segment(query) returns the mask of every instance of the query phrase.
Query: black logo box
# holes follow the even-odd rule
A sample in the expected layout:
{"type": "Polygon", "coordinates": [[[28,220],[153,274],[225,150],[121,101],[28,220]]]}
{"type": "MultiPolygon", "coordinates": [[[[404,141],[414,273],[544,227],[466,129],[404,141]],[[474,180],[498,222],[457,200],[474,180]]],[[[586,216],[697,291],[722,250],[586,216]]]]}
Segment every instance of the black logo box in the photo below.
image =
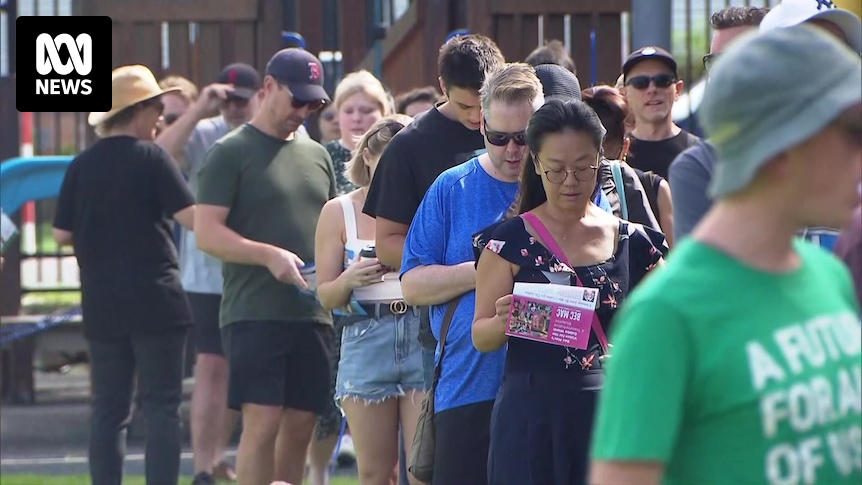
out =
{"type": "MultiPolygon", "coordinates": [[[[16,109],[21,112],[109,112],[112,104],[111,89],[112,55],[112,19],[106,16],[21,16],[16,19],[16,109]],[[81,34],[89,34],[92,42],[92,70],[86,75],[79,75],[74,68],[65,76],[52,71],[44,76],[37,71],[37,38],[42,34],[49,34],[53,40],[62,34],[69,34],[73,40],[81,34]],[[37,85],[53,88],[58,94],[45,93],[37,94],[37,85]],[[89,85],[89,94],[84,94],[86,85],[89,85]],[[77,95],[74,89],[77,85],[77,95]]],[[[62,44],[56,46],[60,61],[74,67],[68,47],[62,44]]],[[[51,58],[46,54],[46,62],[51,63],[51,58]]]]}

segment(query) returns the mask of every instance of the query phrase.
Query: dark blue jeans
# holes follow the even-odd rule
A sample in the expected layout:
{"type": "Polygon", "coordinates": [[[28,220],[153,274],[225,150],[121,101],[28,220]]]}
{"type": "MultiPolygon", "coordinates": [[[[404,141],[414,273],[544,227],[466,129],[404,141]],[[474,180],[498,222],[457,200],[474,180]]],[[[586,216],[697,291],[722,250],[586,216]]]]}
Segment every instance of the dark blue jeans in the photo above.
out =
{"type": "Polygon", "coordinates": [[[131,421],[131,407],[136,374],[138,381],[138,390],[146,424],[145,471],[147,484],[176,485],[178,481],[181,449],[181,422],[179,410],[182,399],[182,386],[186,329],[175,332],[149,335],[137,335],[109,341],[89,341],[92,387],[91,434],[89,448],[89,466],[93,485],[118,485],[122,483],[127,428],[131,421]]]}

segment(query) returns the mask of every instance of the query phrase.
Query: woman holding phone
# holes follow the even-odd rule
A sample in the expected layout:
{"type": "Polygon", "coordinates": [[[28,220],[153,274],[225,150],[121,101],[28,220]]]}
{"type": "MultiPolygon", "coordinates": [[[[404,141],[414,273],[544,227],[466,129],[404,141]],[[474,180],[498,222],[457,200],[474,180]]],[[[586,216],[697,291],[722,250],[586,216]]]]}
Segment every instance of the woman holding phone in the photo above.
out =
{"type": "Polygon", "coordinates": [[[381,265],[369,247],[374,245],[375,220],[362,212],[369,186],[380,157],[391,139],[413,120],[405,115],[391,115],[376,122],[363,136],[346,168],[346,175],[358,189],[329,201],[323,208],[318,222],[315,245],[318,298],[323,306],[340,314],[341,338],[335,397],[345,411],[356,451],[360,484],[396,483],[400,425],[405,443],[412,443],[424,394],[422,356],[418,340],[419,318],[418,308],[409,307],[403,302],[398,274],[381,265]]]}

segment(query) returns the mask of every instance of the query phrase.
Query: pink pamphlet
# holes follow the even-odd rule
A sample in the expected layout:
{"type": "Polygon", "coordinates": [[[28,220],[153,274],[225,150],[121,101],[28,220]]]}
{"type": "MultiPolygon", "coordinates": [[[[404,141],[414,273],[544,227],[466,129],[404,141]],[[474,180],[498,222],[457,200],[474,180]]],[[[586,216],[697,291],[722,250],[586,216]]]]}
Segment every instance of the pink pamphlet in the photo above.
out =
{"type": "Polygon", "coordinates": [[[506,335],[531,340],[580,349],[587,349],[598,298],[598,289],[563,285],[517,282],[514,286],[512,303],[510,309],[506,335]]]}

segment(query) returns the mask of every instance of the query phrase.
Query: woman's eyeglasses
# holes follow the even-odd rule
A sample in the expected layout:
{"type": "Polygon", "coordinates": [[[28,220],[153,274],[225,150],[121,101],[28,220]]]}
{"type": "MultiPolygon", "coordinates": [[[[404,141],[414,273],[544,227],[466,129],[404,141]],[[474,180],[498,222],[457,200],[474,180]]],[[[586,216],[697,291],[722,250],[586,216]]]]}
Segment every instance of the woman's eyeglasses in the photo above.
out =
{"type": "Polygon", "coordinates": [[[643,75],[639,76],[636,76],[626,80],[625,85],[640,90],[644,90],[650,87],[651,82],[655,84],[657,88],[668,88],[677,81],[676,76],[670,73],[665,73],[652,76],[643,75]]]}
{"type": "Polygon", "coordinates": [[[548,181],[554,184],[560,184],[564,183],[570,173],[579,182],[591,182],[600,165],[601,154],[597,154],[596,159],[596,164],[593,166],[582,167],[571,170],[557,169],[548,170],[537,156],[533,156],[538,163],[548,181]]]}
{"type": "Polygon", "coordinates": [[[487,119],[485,119],[485,136],[488,142],[492,145],[500,147],[506,146],[510,141],[514,141],[517,146],[524,146],[527,144],[526,139],[526,135],[524,131],[513,133],[509,133],[499,132],[488,129],[487,123],[487,119]]]}

